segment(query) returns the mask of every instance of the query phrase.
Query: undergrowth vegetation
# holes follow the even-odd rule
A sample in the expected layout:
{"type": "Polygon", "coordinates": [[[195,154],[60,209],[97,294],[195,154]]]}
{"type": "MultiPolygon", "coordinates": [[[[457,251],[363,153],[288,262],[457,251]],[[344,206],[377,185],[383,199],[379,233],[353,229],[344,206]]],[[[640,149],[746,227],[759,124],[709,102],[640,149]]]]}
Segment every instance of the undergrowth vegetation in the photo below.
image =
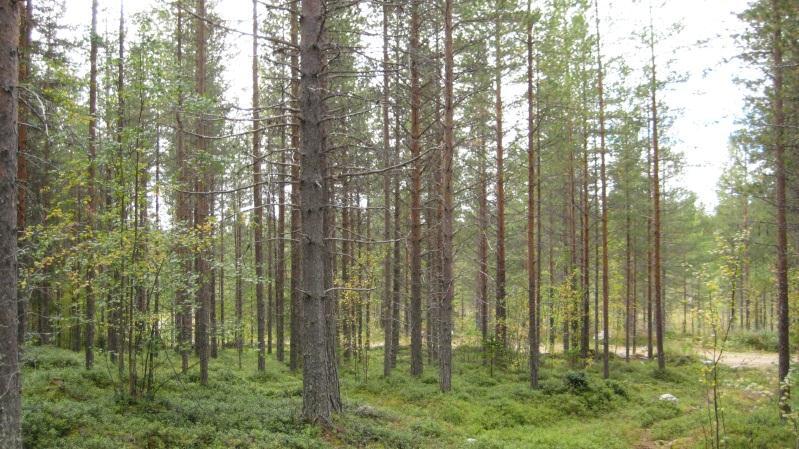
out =
{"type": "MultiPolygon", "coordinates": [[[[658,441],[670,442],[673,448],[704,448],[708,406],[700,379],[701,361],[685,355],[671,361],[668,371],[657,371],[650,361],[613,359],[611,380],[603,380],[598,366],[569,366],[563,358],[548,355],[544,360],[539,390],[529,389],[526,372],[511,366],[489,370],[471,347],[456,351],[452,393],[439,393],[435,368],[428,366],[420,380],[408,376],[406,354],[401,352],[397,370],[386,380],[374,368],[367,378],[362,367],[344,361],[341,368],[345,412],[336,416],[333,428],[325,430],[301,422],[301,377],[270,358],[265,373],[255,374],[255,352],[245,354],[243,369],[238,369],[234,351],[224,351],[212,363],[209,387],[201,387],[192,374],[181,376],[168,360],[162,360],[157,379],[158,388],[153,398],[130,400],[116,375],[116,367],[102,360],[92,372],[81,368],[81,354],[55,348],[29,347],[24,351],[24,439],[27,448],[316,448],[339,447],[372,448],[528,448],[577,449],[650,448],[658,441]],[[676,403],[658,399],[665,392],[676,396],[676,403]]],[[[793,445],[791,429],[778,418],[772,392],[776,385],[763,384],[764,372],[753,370],[724,370],[722,376],[722,404],[725,409],[725,448],[781,448],[793,445]]],[[[371,366],[379,367],[380,350],[371,351],[371,366]]]]}

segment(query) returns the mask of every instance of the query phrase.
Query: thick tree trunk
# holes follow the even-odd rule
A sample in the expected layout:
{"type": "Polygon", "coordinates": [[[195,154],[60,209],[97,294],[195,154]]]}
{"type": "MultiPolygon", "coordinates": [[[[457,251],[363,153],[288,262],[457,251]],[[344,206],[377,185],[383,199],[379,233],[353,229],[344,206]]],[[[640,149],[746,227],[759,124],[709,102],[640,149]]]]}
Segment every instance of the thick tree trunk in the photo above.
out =
{"type": "Polygon", "coordinates": [[[341,402],[338,390],[330,387],[338,384],[338,378],[330,378],[331,373],[335,375],[335,354],[332,358],[329,349],[331,345],[330,325],[331,295],[326,289],[325,280],[327,266],[324,222],[327,208],[325,157],[326,139],[324,127],[325,116],[323,98],[324,59],[323,55],[325,14],[322,0],[302,0],[301,24],[300,67],[301,74],[299,103],[300,107],[301,165],[300,182],[302,258],[302,281],[299,287],[303,297],[303,416],[308,421],[328,425],[332,424],[332,412],[339,411],[341,402]]]}
{"type": "MultiPolygon", "coordinates": [[[[18,131],[17,168],[17,236],[21,238],[25,234],[26,218],[26,191],[29,187],[28,182],[27,153],[27,130],[30,113],[21,100],[18,105],[19,122],[17,127],[18,131]]],[[[32,0],[26,0],[20,21],[21,27],[18,70],[19,86],[27,83],[30,76],[32,45],[33,11],[32,0]]],[[[29,303],[27,297],[21,296],[18,299],[18,343],[20,347],[24,344],[27,327],[29,303]]]]}
{"type": "MultiPolygon", "coordinates": [[[[208,378],[208,362],[209,354],[208,339],[210,296],[210,281],[211,271],[208,250],[199,250],[195,256],[196,269],[198,274],[199,286],[197,293],[198,315],[196,338],[196,346],[200,361],[200,384],[207,385],[208,378]]],[[[206,9],[205,0],[196,0],[196,26],[195,85],[195,92],[199,98],[206,95],[207,60],[206,9]]],[[[196,189],[199,193],[196,198],[195,219],[195,228],[199,231],[206,228],[210,211],[209,206],[209,194],[201,193],[210,188],[209,175],[209,168],[203,166],[197,176],[196,189]]],[[[204,156],[207,152],[207,141],[205,137],[207,130],[205,113],[201,113],[197,123],[197,156],[204,156]]]]}
{"type": "Polygon", "coordinates": [[[777,228],[777,255],[776,260],[778,324],[778,378],[781,383],[780,392],[785,401],[781,401],[781,409],[785,412],[790,412],[790,406],[787,397],[790,393],[787,385],[782,383],[788,374],[790,367],[790,350],[788,286],[788,275],[786,203],[785,131],[785,117],[783,93],[783,77],[782,9],[779,0],[772,0],[774,23],[772,50],[773,90],[772,99],[776,186],[777,228]]]}
{"type": "Polygon", "coordinates": [[[0,441],[7,449],[21,449],[21,413],[18,333],[17,246],[17,186],[16,182],[18,133],[18,60],[20,3],[14,0],[0,0],[0,86],[6,86],[0,90],[0,441]]]}

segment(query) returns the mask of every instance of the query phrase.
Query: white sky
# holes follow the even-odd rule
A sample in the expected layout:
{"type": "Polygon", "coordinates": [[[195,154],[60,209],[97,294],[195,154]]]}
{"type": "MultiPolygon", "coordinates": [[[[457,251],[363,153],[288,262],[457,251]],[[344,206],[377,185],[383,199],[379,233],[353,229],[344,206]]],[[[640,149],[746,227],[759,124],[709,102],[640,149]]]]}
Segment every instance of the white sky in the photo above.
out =
{"type": "MultiPolygon", "coordinates": [[[[675,113],[676,119],[668,136],[674,141],[673,147],[684,154],[687,166],[681,179],[674,181],[696,193],[706,209],[711,210],[717,204],[716,185],[728,155],[727,144],[736,119],[742,114],[744,92],[732,79],[746,73],[746,68],[733,58],[739,52],[731,35],[742,31],[744,26],[734,15],[746,8],[748,0],[653,0],[656,30],[664,30],[677,21],[683,25],[683,31],[658,47],[657,55],[660,73],[674,72],[687,75],[687,81],[669,86],[662,94],[663,99],[675,113]],[[666,61],[670,67],[664,69],[666,61]]],[[[618,0],[600,0],[600,11],[602,15],[603,52],[606,59],[622,55],[632,68],[638,70],[643,66],[646,53],[633,35],[648,26],[648,1],[618,0]]],[[[224,76],[231,88],[227,95],[243,106],[249,105],[249,67],[250,39],[233,35],[228,38],[231,44],[230,59],[224,76]]],[[[216,10],[229,27],[244,30],[250,30],[251,0],[220,0],[216,10]]],[[[64,22],[89,30],[91,0],[68,0],[64,22]]],[[[100,1],[99,31],[104,30],[108,19],[108,30],[115,30],[120,1],[100,1]]],[[[124,2],[127,15],[147,10],[155,0],[128,0],[124,2]]]]}

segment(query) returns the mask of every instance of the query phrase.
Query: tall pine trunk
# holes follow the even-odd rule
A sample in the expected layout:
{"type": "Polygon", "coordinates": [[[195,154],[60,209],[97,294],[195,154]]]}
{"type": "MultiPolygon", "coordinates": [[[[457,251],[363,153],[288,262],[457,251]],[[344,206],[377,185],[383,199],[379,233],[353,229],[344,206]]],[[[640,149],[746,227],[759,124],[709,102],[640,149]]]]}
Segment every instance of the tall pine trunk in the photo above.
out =
{"type": "Polygon", "coordinates": [[[777,255],[776,260],[778,324],[778,351],[779,355],[778,374],[781,385],[781,395],[785,400],[781,400],[781,409],[786,412],[790,411],[787,398],[790,393],[786,384],[782,383],[788,374],[790,366],[789,315],[788,290],[787,226],[786,215],[786,180],[784,131],[785,127],[785,117],[783,93],[783,64],[782,17],[780,0],[772,0],[774,26],[772,47],[773,79],[773,96],[772,100],[775,164],[776,187],[777,227],[777,255]]]}
{"type": "Polygon", "coordinates": [[[603,333],[603,378],[609,378],[609,278],[608,255],[608,225],[607,192],[606,163],[604,85],[604,76],[601,52],[600,27],[598,0],[595,1],[597,42],[596,40],[597,53],[599,112],[600,138],[600,152],[601,156],[600,169],[601,195],[602,254],[602,311],[603,333]]]}
{"type": "MultiPolygon", "coordinates": [[[[383,263],[383,294],[381,312],[382,323],[384,334],[384,349],[383,372],[384,376],[390,375],[391,369],[392,336],[394,323],[392,316],[391,253],[390,241],[392,228],[390,203],[391,195],[391,175],[387,171],[383,176],[383,200],[384,204],[383,223],[384,227],[383,238],[387,247],[383,263]]],[[[382,124],[383,162],[386,168],[391,164],[389,109],[390,81],[389,64],[389,20],[390,16],[388,3],[384,3],[382,12],[383,50],[382,68],[383,72],[382,101],[382,124]]]]}
{"type": "Polygon", "coordinates": [[[303,309],[303,415],[306,420],[327,425],[332,424],[332,413],[339,410],[341,403],[338,388],[330,388],[338,383],[338,378],[330,378],[331,373],[335,374],[335,356],[330,354],[331,337],[329,329],[331,295],[326,291],[325,276],[329,268],[326,253],[324,217],[327,209],[327,184],[324,152],[326,147],[324,126],[325,118],[323,95],[324,59],[323,55],[325,12],[322,0],[302,0],[300,59],[300,105],[301,169],[299,182],[301,209],[302,280],[299,289],[302,293],[303,309]]]}
{"type": "Polygon", "coordinates": [[[536,219],[535,190],[537,181],[536,176],[535,133],[534,98],[533,69],[533,20],[530,9],[530,1],[528,0],[526,39],[527,67],[527,123],[528,127],[527,150],[528,177],[527,182],[527,274],[528,282],[527,286],[528,306],[528,333],[530,384],[532,388],[538,388],[539,343],[538,338],[537,295],[537,286],[536,219]]]}
{"type": "Polygon", "coordinates": [[[503,0],[497,0],[495,12],[496,16],[494,41],[495,47],[495,65],[494,69],[495,97],[495,113],[496,153],[496,191],[497,213],[496,274],[495,332],[498,343],[504,350],[507,346],[507,316],[505,280],[506,276],[505,263],[505,204],[504,183],[503,112],[502,89],[502,67],[501,21],[500,17],[503,10],[503,0]]]}
{"type": "MultiPolygon", "coordinates": [[[[99,37],[97,33],[97,0],[92,0],[90,47],[90,71],[89,94],[89,145],[88,190],[89,200],[87,218],[87,228],[93,232],[96,209],[95,174],[96,157],[97,89],[97,58],[99,37]]],[[[96,311],[93,287],[93,273],[94,269],[90,257],[86,275],[85,342],[85,369],[92,369],[94,362],[94,351],[95,317],[96,311]]],[[[120,11],[120,21],[123,15],[120,11]]]]}
{"type": "MultiPolygon", "coordinates": [[[[196,335],[196,346],[200,361],[200,381],[201,385],[207,385],[208,377],[209,342],[208,338],[211,279],[211,272],[208,249],[199,249],[195,255],[195,263],[199,284],[197,295],[198,309],[196,335]]],[[[206,5],[205,0],[196,0],[195,40],[196,49],[195,62],[195,94],[201,98],[206,95],[207,85],[207,34],[205,18],[206,14],[206,5]]],[[[210,212],[210,194],[204,191],[210,189],[210,167],[201,167],[197,176],[196,184],[197,196],[195,204],[195,227],[205,238],[207,233],[203,231],[206,227],[210,212]]],[[[196,126],[197,130],[196,142],[197,156],[204,157],[208,151],[206,114],[203,110],[198,118],[196,126]]]]}
{"type": "MultiPolygon", "coordinates": [[[[291,172],[291,205],[290,220],[291,235],[290,244],[291,249],[290,272],[291,318],[290,327],[290,359],[289,366],[292,371],[297,370],[301,362],[302,326],[303,317],[301,296],[298,288],[301,275],[301,250],[299,242],[300,223],[301,217],[300,212],[299,177],[300,155],[299,151],[300,139],[299,132],[300,128],[298,116],[295,112],[292,116],[291,137],[290,135],[292,160],[291,172]]],[[[297,51],[292,51],[290,58],[291,80],[291,104],[295,105],[292,109],[297,110],[299,95],[299,56],[297,51]]],[[[293,47],[298,47],[298,35],[299,19],[297,10],[298,2],[292,2],[290,13],[290,37],[293,47]]]]}
{"type": "Polygon", "coordinates": [[[264,303],[264,278],[263,231],[262,176],[262,161],[260,148],[261,144],[260,101],[258,51],[258,19],[257,0],[253,0],[252,11],[252,30],[253,34],[252,49],[252,96],[253,118],[252,126],[253,130],[252,136],[253,190],[253,235],[255,274],[256,278],[255,287],[257,324],[258,328],[258,371],[265,371],[265,353],[264,334],[265,330],[264,303]]]}
{"type": "Polygon", "coordinates": [[[453,0],[444,0],[444,102],[443,151],[441,157],[441,188],[442,214],[441,218],[442,250],[442,290],[439,314],[440,324],[439,339],[439,384],[441,391],[447,392],[451,389],[452,363],[452,304],[454,296],[453,245],[453,169],[454,147],[454,125],[453,121],[454,107],[453,81],[454,76],[453,33],[453,20],[452,16],[453,0]]]}
{"type": "Polygon", "coordinates": [[[650,24],[651,85],[652,142],[653,155],[652,156],[653,168],[652,172],[653,186],[653,258],[655,306],[655,327],[657,354],[658,369],[665,369],[664,338],[664,311],[661,262],[661,222],[660,199],[660,178],[658,124],[657,99],[657,84],[654,45],[654,33],[652,25],[650,24]]]}
{"type": "Polygon", "coordinates": [[[420,376],[423,368],[422,352],[421,311],[421,201],[421,181],[422,163],[420,158],[421,150],[421,90],[419,68],[420,50],[421,0],[411,0],[410,36],[410,144],[411,156],[414,160],[411,175],[411,194],[410,271],[410,286],[411,290],[410,303],[411,364],[410,373],[414,376],[420,376]]]}
{"type": "MultiPolygon", "coordinates": [[[[22,445],[20,420],[21,414],[20,389],[21,385],[18,361],[18,317],[17,302],[18,298],[17,281],[17,186],[16,182],[17,164],[17,153],[14,149],[18,143],[17,129],[18,125],[18,89],[12,87],[0,89],[0,147],[5,148],[0,153],[0,357],[3,361],[0,365],[0,383],[3,387],[0,397],[0,440],[8,449],[21,449],[22,445]]],[[[13,0],[0,0],[0,86],[18,86],[18,56],[20,3],[13,0]]]]}

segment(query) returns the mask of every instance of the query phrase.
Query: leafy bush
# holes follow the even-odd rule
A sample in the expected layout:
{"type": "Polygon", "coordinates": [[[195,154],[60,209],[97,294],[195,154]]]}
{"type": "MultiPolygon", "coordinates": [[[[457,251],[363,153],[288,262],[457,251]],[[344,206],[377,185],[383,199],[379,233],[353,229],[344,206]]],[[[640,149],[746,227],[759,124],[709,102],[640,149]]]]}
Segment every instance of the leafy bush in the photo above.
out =
{"type": "Polygon", "coordinates": [[[589,389],[588,379],[586,377],[585,373],[581,371],[570,371],[565,374],[564,381],[566,386],[569,390],[577,392],[583,392],[589,389]]]}
{"type": "Polygon", "coordinates": [[[605,382],[606,386],[612,390],[614,394],[615,394],[628,400],[629,396],[627,389],[622,383],[608,378],[605,382]]]}

